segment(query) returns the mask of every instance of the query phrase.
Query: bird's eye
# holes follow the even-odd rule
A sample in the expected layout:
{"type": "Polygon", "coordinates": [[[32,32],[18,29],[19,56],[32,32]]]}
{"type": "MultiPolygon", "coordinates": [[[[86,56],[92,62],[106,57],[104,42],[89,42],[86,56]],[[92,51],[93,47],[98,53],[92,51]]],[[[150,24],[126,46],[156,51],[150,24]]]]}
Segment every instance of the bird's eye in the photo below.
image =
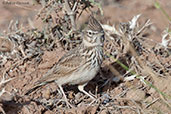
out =
{"type": "Polygon", "coordinates": [[[88,34],[90,36],[94,35],[93,34],[93,33],[89,31],[88,34]]]}

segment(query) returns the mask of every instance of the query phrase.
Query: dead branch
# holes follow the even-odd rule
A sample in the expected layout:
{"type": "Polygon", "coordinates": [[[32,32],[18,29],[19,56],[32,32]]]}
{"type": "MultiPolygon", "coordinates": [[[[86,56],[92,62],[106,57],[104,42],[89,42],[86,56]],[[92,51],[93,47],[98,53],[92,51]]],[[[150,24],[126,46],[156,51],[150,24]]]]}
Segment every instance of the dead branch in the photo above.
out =
{"type": "Polygon", "coordinates": [[[65,0],[65,4],[63,5],[65,5],[65,9],[70,18],[72,27],[72,31],[73,29],[75,32],[76,28],[75,16],[75,12],[77,5],[78,1],[77,3],[76,1],[71,11],[71,7],[69,5],[69,1],[67,0],[65,0]]]}

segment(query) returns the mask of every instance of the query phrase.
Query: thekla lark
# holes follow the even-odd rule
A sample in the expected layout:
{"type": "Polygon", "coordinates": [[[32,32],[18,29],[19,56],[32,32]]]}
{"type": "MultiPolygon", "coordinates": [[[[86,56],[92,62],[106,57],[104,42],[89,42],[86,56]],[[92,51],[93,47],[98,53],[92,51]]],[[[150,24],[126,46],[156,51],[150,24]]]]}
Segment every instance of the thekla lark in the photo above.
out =
{"type": "Polygon", "coordinates": [[[103,49],[104,37],[104,33],[103,29],[98,21],[92,16],[90,16],[89,19],[87,27],[84,29],[81,36],[83,40],[81,45],[71,50],[62,57],[44,76],[38,80],[34,87],[27,92],[26,95],[30,93],[40,86],[53,82],[57,82],[56,83],[60,89],[65,99],[66,103],[70,105],[63,90],[62,86],[66,84],[71,85],[79,84],[78,85],[78,89],[93,99],[95,99],[94,97],[84,90],[84,86],[86,86],[88,82],[94,78],[100,69],[103,59],[103,49]]]}

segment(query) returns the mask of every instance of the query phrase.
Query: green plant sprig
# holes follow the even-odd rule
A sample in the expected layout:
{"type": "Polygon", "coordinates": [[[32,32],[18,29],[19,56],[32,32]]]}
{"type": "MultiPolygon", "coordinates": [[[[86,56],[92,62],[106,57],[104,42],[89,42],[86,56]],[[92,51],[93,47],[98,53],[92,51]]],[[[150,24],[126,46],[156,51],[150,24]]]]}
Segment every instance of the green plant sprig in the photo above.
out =
{"type": "Polygon", "coordinates": [[[134,71],[129,69],[128,67],[118,60],[113,57],[113,56],[109,54],[105,54],[112,59],[123,68],[127,71],[129,71],[131,74],[136,76],[136,78],[143,80],[144,83],[148,85],[148,86],[153,88],[154,89],[161,95],[166,98],[171,99],[171,96],[169,96],[162,92],[156,87],[154,85],[143,78],[134,71]]]}
{"type": "Polygon", "coordinates": [[[165,10],[161,7],[160,3],[156,0],[155,0],[154,5],[157,9],[161,10],[162,13],[166,16],[169,21],[171,21],[171,18],[165,10]]]}

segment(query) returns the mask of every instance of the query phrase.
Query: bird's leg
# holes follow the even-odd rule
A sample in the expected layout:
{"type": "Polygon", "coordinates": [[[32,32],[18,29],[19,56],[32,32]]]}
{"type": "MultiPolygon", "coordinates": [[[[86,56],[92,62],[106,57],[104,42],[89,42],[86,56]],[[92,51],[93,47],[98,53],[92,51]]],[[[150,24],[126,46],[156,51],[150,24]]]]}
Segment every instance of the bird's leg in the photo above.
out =
{"type": "Polygon", "coordinates": [[[62,92],[64,99],[67,105],[67,107],[74,107],[69,103],[67,98],[61,85],[58,85],[58,87],[59,87],[61,92],[62,92]]]}
{"type": "Polygon", "coordinates": [[[82,92],[87,95],[94,100],[95,100],[97,99],[84,90],[84,87],[88,84],[86,83],[82,85],[78,85],[78,89],[82,92]]]}

